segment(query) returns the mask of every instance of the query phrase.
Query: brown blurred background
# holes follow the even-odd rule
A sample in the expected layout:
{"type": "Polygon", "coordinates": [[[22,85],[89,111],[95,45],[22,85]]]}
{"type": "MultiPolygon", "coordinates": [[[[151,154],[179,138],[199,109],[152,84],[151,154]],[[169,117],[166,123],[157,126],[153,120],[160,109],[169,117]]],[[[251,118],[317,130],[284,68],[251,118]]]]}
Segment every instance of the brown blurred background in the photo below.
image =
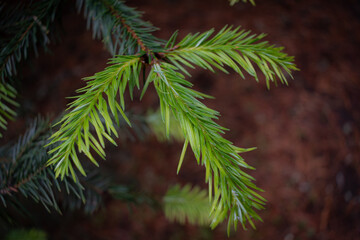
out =
{"type": "MultiPolygon", "coordinates": [[[[266,40],[277,45],[284,46],[287,53],[294,56],[296,64],[302,70],[294,73],[294,80],[289,80],[289,86],[273,86],[268,91],[263,80],[258,83],[249,77],[244,80],[235,74],[228,75],[200,70],[192,71],[192,81],[197,89],[214,96],[216,100],[205,100],[207,105],[221,112],[220,123],[232,130],[224,136],[243,148],[257,146],[257,150],[242,156],[257,169],[250,173],[257,178],[257,185],[266,191],[262,194],[268,201],[266,209],[260,212],[264,222],[256,222],[257,229],[239,230],[226,237],[226,223],[212,231],[206,228],[168,222],[160,211],[154,211],[145,206],[129,209],[123,203],[113,200],[107,201],[103,209],[90,217],[80,216],[65,217],[56,224],[49,223],[47,229],[51,234],[51,239],[246,239],[290,240],[301,239],[360,239],[360,108],[360,2],[355,0],[256,0],[257,6],[239,3],[231,8],[226,0],[197,1],[191,0],[134,0],[127,3],[145,12],[145,18],[161,29],[155,35],[167,39],[178,28],[182,37],[191,32],[201,32],[214,27],[217,31],[225,25],[241,26],[256,33],[268,33],[266,40]]],[[[62,41],[50,47],[51,53],[32,60],[23,72],[24,80],[20,90],[22,106],[22,120],[38,113],[56,115],[63,111],[69,101],[66,97],[74,95],[74,91],[85,85],[81,79],[102,70],[110,56],[101,43],[92,39],[91,32],[86,30],[85,20],[73,10],[68,9],[63,17],[62,41]]],[[[144,142],[127,142],[118,148],[107,146],[108,159],[104,165],[116,170],[116,179],[125,180],[135,177],[143,191],[163,195],[170,184],[190,182],[204,187],[204,169],[197,165],[192,153],[188,151],[180,175],[175,175],[182,143],[159,143],[154,137],[144,142]]],[[[149,90],[142,104],[137,99],[132,103],[128,100],[128,109],[145,113],[148,107],[156,108],[158,103],[154,89],[149,90]]],[[[23,120],[10,124],[12,130],[9,139],[23,130],[23,120]]]]}

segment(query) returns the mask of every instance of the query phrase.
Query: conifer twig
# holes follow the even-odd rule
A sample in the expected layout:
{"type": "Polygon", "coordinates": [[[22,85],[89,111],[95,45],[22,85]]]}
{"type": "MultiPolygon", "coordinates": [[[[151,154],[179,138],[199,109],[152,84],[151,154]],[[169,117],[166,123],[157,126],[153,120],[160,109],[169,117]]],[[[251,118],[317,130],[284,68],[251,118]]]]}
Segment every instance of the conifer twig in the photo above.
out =
{"type": "Polygon", "coordinates": [[[107,47],[113,56],[118,55],[132,55],[136,54],[140,51],[147,53],[151,51],[157,51],[161,49],[161,44],[163,44],[163,40],[154,37],[151,33],[157,30],[152,24],[141,19],[142,13],[133,8],[126,6],[123,1],[113,0],[77,0],[77,3],[79,11],[83,8],[84,14],[88,21],[88,27],[92,24],[93,36],[96,37],[102,38],[106,47],[107,47]]]}
{"type": "Polygon", "coordinates": [[[60,0],[41,0],[29,6],[21,2],[12,5],[7,3],[0,3],[0,29],[2,33],[0,40],[0,78],[0,127],[6,130],[7,119],[13,120],[17,113],[11,108],[19,106],[15,99],[17,94],[12,81],[17,73],[17,64],[23,59],[27,58],[29,49],[32,48],[36,54],[39,43],[45,47],[49,42],[48,32],[49,33],[48,27],[53,20],[60,0]]]}
{"type": "Polygon", "coordinates": [[[127,24],[125,19],[115,10],[114,6],[108,4],[110,3],[106,2],[108,1],[102,0],[105,4],[107,8],[109,8],[112,15],[117,19],[119,19],[122,24],[136,41],[137,41],[138,44],[144,52],[148,52],[149,50],[145,45],[144,43],[133,29],[127,24]]]}
{"type": "Polygon", "coordinates": [[[31,174],[24,179],[23,179],[19,182],[15,184],[10,186],[6,186],[5,188],[0,189],[0,194],[4,194],[11,195],[11,192],[19,192],[19,188],[30,181],[32,181],[34,177],[38,177],[36,176],[41,173],[46,167],[46,165],[43,166],[37,170],[32,174],[31,174]]]}
{"type": "MultiPolygon", "coordinates": [[[[174,33],[166,44],[161,45],[150,33],[154,28],[148,26],[146,31],[138,25],[140,14],[120,3],[109,0],[110,8],[89,14],[92,0],[84,0],[88,5],[84,6],[87,16],[99,16],[100,21],[104,21],[110,9],[111,16],[121,23],[117,25],[109,25],[109,30],[118,25],[125,40],[121,46],[128,46],[133,55],[119,55],[112,59],[109,66],[104,70],[86,79],[87,86],[79,90],[80,95],[69,105],[69,111],[60,122],[60,129],[52,135],[50,145],[57,145],[50,153],[54,154],[47,164],[54,166],[55,175],[63,178],[70,174],[75,176],[75,168],[86,175],[77,154],[83,152],[94,164],[99,165],[90,151],[95,151],[101,158],[105,158],[105,138],[116,145],[112,134],[117,137],[114,122],[121,116],[130,126],[130,122],[124,113],[124,94],[127,86],[132,100],[134,87],[140,88],[139,79],[141,70],[149,67],[149,73],[144,77],[145,81],[140,97],[141,99],[152,82],[160,99],[161,116],[168,136],[170,127],[170,117],[172,113],[180,124],[185,140],[183,151],[179,161],[178,172],[183,161],[188,143],[193,151],[198,164],[204,165],[206,173],[205,179],[209,187],[209,195],[212,205],[211,210],[212,228],[228,217],[228,232],[232,224],[236,228],[239,222],[244,228],[247,222],[254,228],[253,220],[262,220],[256,211],[263,208],[266,200],[257,193],[261,190],[253,183],[255,179],[242,170],[247,169],[254,169],[238,154],[251,150],[237,147],[221,136],[228,130],[215,122],[220,114],[204,105],[200,100],[211,96],[192,90],[192,85],[182,73],[191,76],[185,68],[198,66],[215,72],[215,68],[228,74],[227,66],[244,78],[243,70],[258,80],[258,74],[254,68],[258,67],[265,77],[267,86],[270,87],[270,82],[287,84],[286,73],[291,76],[291,70],[297,70],[293,59],[279,48],[262,41],[264,34],[256,35],[240,29],[226,26],[215,34],[213,29],[203,33],[189,34],[176,44],[177,32],[174,33]],[[96,135],[89,131],[95,129],[96,135]]],[[[94,21],[93,25],[96,30],[98,22],[94,21]]]]}

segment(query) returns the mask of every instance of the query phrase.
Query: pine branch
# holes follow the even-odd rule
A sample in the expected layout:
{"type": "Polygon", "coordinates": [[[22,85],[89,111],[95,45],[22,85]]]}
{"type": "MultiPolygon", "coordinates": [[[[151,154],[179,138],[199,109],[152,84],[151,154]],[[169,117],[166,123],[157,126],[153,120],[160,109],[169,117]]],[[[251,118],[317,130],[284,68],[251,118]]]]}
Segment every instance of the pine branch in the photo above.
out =
{"type": "Polygon", "coordinates": [[[41,45],[46,46],[49,42],[48,34],[50,25],[54,20],[56,11],[59,4],[59,0],[51,0],[49,1],[39,1],[34,4],[29,6],[22,3],[11,5],[4,3],[0,6],[0,30],[2,33],[0,40],[1,49],[0,60],[0,72],[2,81],[4,81],[8,78],[16,75],[16,64],[22,60],[27,58],[30,47],[31,46],[37,55],[37,46],[39,42],[41,45]]]}
{"type": "Polygon", "coordinates": [[[62,188],[66,190],[68,194],[73,194],[83,199],[82,188],[81,183],[75,183],[67,177],[62,183],[54,177],[53,168],[46,168],[46,162],[49,157],[47,153],[50,149],[42,147],[48,142],[50,130],[50,125],[48,121],[38,118],[32,124],[25,134],[18,141],[15,145],[6,145],[0,149],[0,156],[7,161],[0,162],[0,198],[4,206],[13,205],[21,195],[27,198],[30,198],[36,202],[40,202],[49,212],[51,207],[60,212],[56,195],[62,188]]]}
{"type": "Polygon", "coordinates": [[[192,67],[196,65],[214,72],[214,67],[226,73],[228,73],[224,66],[227,66],[231,68],[244,78],[242,71],[243,69],[258,81],[258,76],[252,62],[256,64],[265,77],[268,88],[270,87],[270,81],[275,82],[277,78],[283,83],[288,83],[283,71],[287,72],[291,77],[291,70],[297,70],[293,62],[293,58],[282,52],[282,48],[276,47],[265,42],[258,42],[266,35],[250,35],[250,31],[239,30],[239,27],[234,29],[231,27],[225,27],[210,39],[210,36],[214,33],[213,29],[201,34],[189,34],[173,47],[176,39],[175,33],[166,46],[171,48],[163,54],[172,63],[179,68],[185,73],[189,75],[188,73],[181,65],[192,67]]]}
{"type": "Polygon", "coordinates": [[[163,41],[153,36],[151,33],[157,30],[152,24],[141,19],[142,13],[132,8],[125,5],[123,1],[111,0],[102,0],[98,1],[92,0],[77,0],[77,7],[79,11],[84,7],[84,14],[87,19],[87,23],[88,29],[92,24],[93,33],[93,37],[104,39],[102,40],[113,56],[118,55],[133,55],[141,51],[146,52],[159,50],[163,41]]]}
{"type": "MultiPolygon", "coordinates": [[[[45,189],[49,199],[53,198],[52,204],[44,206],[49,210],[51,206],[58,211],[60,211],[59,203],[61,203],[61,209],[70,211],[82,208],[86,214],[91,214],[95,211],[102,205],[103,195],[110,192],[114,194],[114,187],[110,187],[110,179],[101,174],[99,170],[87,165],[85,167],[88,173],[87,177],[79,176],[77,184],[72,183],[73,181],[69,178],[65,178],[63,182],[56,180],[53,173],[53,167],[46,168],[46,162],[52,156],[47,154],[49,147],[45,148],[43,147],[48,141],[48,139],[51,134],[50,127],[50,123],[46,120],[40,118],[35,120],[24,135],[14,144],[10,144],[0,148],[0,198],[4,206],[14,205],[21,195],[28,196],[34,200],[39,202],[38,198],[44,198],[43,193],[40,189],[44,182],[52,185],[45,189]],[[67,195],[63,197],[59,190],[66,190],[67,195]],[[50,195],[50,188],[53,193],[50,195]]],[[[145,116],[128,113],[133,124],[133,132],[127,131],[127,124],[125,120],[120,119],[119,124],[116,130],[122,132],[122,140],[131,139],[135,137],[143,138],[152,132],[151,119],[158,119],[159,111],[153,113],[149,113],[145,116]]],[[[144,196],[135,196],[137,202],[145,199],[144,196]]],[[[4,212],[0,211],[0,220],[5,218],[4,212]]],[[[157,137],[163,138],[163,133],[157,133],[157,137]]],[[[165,126],[160,120],[158,128],[165,126]]]]}
{"type": "Polygon", "coordinates": [[[147,66],[151,67],[142,90],[141,98],[152,81],[160,100],[160,107],[167,134],[170,132],[170,117],[172,112],[179,122],[185,138],[185,144],[179,161],[178,172],[181,166],[188,145],[189,143],[199,164],[205,165],[206,171],[206,180],[209,185],[209,196],[213,197],[211,213],[212,222],[210,226],[215,227],[229,215],[228,232],[232,224],[236,227],[239,221],[244,227],[247,221],[254,227],[253,220],[262,220],[254,210],[262,209],[265,201],[256,191],[262,191],[252,182],[254,178],[247,174],[242,169],[253,169],[237,154],[251,150],[235,147],[221,136],[226,129],[217,124],[214,120],[218,118],[219,113],[207,107],[198,100],[208,96],[191,89],[192,84],[186,80],[180,71],[189,75],[184,67],[196,65],[214,71],[214,67],[227,73],[225,66],[232,68],[243,77],[243,70],[258,79],[253,63],[260,69],[265,76],[267,85],[279,78],[282,83],[287,83],[283,71],[289,73],[296,68],[293,62],[293,58],[286,55],[281,49],[270,45],[266,42],[258,42],[264,36],[249,36],[249,32],[240,31],[236,28],[226,27],[210,39],[213,29],[202,34],[188,35],[175,46],[176,34],[171,37],[164,49],[158,52],[151,51],[131,56],[118,56],[110,61],[111,66],[87,79],[87,86],[79,90],[80,94],[69,108],[70,112],[66,114],[60,122],[61,126],[59,130],[53,134],[50,145],[60,144],[51,151],[55,155],[49,160],[48,165],[54,165],[56,176],[63,178],[70,174],[75,175],[73,164],[84,176],[85,172],[76,154],[83,152],[97,166],[97,162],[90,151],[94,150],[100,157],[105,158],[105,149],[104,137],[114,144],[116,144],[111,134],[117,135],[112,117],[117,121],[119,112],[130,126],[130,123],[123,111],[125,106],[123,95],[128,84],[131,98],[135,86],[139,87],[139,76],[141,69],[147,66]],[[97,139],[90,131],[92,127],[96,131],[97,139]],[[118,94],[120,105],[115,99],[118,94]]]}
{"type": "Polygon", "coordinates": [[[126,22],[125,18],[123,18],[113,5],[111,5],[105,1],[104,1],[107,8],[110,9],[110,13],[119,21],[128,32],[134,40],[136,40],[137,43],[140,47],[142,51],[147,52],[150,50],[145,46],[145,44],[141,38],[140,38],[139,34],[134,31],[126,22]]]}
{"type": "Polygon", "coordinates": [[[15,99],[17,92],[11,85],[11,80],[17,73],[17,64],[23,59],[27,58],[29,49],[32,47],[35,53],[37,54],[37,45],[41,44],[45,47],[49,42],[48,34],[50,25],[54,19],[59,0],[52,0],[48,1],[39,1],[34,4],[29,6],[22,3],[14,4],[0,3],[0,30],[1,34],[0,41],[0,74],[1,78],[0,83],[0,119],[2,128],[6,129],[7,119],[11,120],[16,116],[16,112],[10,108],[19,106],[15,99]]]}
{"type": "Polygon", "coordinates": [[[154,64],[151,79],[153,79],[156,90],[159,96],[161,108],[165,122],[169,121],[168,114],[171,110],[180,123],[186,139],[185,145],[189,143],[199,164],[205,165],[206,171],[206,180],[209,185],[209,191],[210,197],[214,192],[214,198],[212,204],[212,215],[213,221],[211,225],[214,227],[220,222],[222,222],[229,212],[229,226],[233,220],[236,227],[238,220],[243,224],[247,221],[253,226],[252,218],[260,220],[259,216],[253,209],[262,209],[265,200],[253,190],[261,190],[252,183],[253,178],[238,168],[253,169],[237,154],[245,150],[234,146],[228,141],[224,139],[221,135],[226,129],[215,123],[212,119],[217,119],[218,113],[202,104],[198,99],[202,99],[205,95],[190,89],[191,83],[185,80],[183,75],[177,72],[177,68],[170,64],[164,62],[154,64]]]}
{"type": "Polygon", "coordinates": [[[201,190],[198,186],[191,189],[191,185],[187,185],[182,188],[178,185],[170,187],[167,192],[163,198],[164,209],[165,215],[170,221],[177,221],[180,223],[184,224],[187,218],[189,223],[194,224],[204,225],[208,225],[210,222],[209,211],[210,213],[211,206],[207,196],[207,191],[201,190]]]}
{"type": "Polygon", "coordinates": [[[132,92],[135,86],[139,87],[139,76],[141,68],[140,60],[140,56],[119,56],[109,63],[114,64],[108,67],[102,72],[97,73],[92,77],[86,78],[87,86],[79,90],[80,95],[69,105],[70,112],[64,116],[60,122],[61,126],[59,130],[51,136],[51,145],[58,143],[61,144],[49,152],[54,154],[52,158],[48,161],[48,165],[55,165],[56,178],[59,174],[62,178],[70,173],[75,178],[75,174],[73,164],[84,176],[86,174],[80,162],[76,152],[75,145],[80,153],[83,152],[95,165],[99,165],[90,152],[90,147],[103,158],[105,158],[104,146],[105,148],[104,137],[115,145],[117,145],[111,136],[113,133],[117,138],[118,134],[111,119],[111,115],[118,119],[118,110],[130,126],[130,122],[124,113],[124,94],[127,84],[132,97],[132,92]],[[89,130],[93,127],[97,135],[97,140],[89,130]],[[120,105],[115,99],[119,93],[120,105]],[[101,122],[100,117],[104,119],[105,123],[101,122]],[[107,100],[104,98],[103,94],[107,95],[107,100]],[[110,115],[108,110],[108,105],[111,111],[110,115]]]}

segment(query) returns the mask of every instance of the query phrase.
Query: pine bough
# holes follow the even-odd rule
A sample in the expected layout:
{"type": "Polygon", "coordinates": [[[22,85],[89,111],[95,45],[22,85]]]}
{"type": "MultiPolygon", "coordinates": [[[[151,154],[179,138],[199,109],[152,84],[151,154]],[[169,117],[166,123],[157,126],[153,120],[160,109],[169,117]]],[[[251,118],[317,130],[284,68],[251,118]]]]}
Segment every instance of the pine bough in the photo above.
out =
{"type": "Polygon", "coordinates": [[[267,86],[270,87],[270,82],[287,84],[285,73],[291,76],[291,70],[297,70],[292,59],[279,48],[262,41],[264,34],[256,35],[238,28],[225,27],[216,33],[212,29],[204,33],[190,34],[178,42],[176,33],[165,43],[150,34],[156,29],[149,23],[142,25],[141,14],[118,1],[110,0],[91,1],[78,1],[79,10],[84,4],[85,15],[92,24],[94,34],[102,36],[106,45],[113,53],[130,54],[114,56],[105,70],[85,79],[88,85],[78,90],[79,94],[69,106],[68,111],[58,123],[59,129],[51,136],[52,156],[47,164],[54,167],[56,177],[60,176],[62,179],[71,174],[76,181],[76,169],[86,176],[86,173],[79,159],[78,153],[84,153],[93,164],[98,165],[94,153],[105,159],[105,140],[116,145],[115,138],[119,136],[116,130],[117,120],[120,116],[131,126],[130,122],[124,112],[125,107],[124,96],[125,91],[129,91],[131,98],[135,88],[142,90],[141,98],[150,84],[154,85],[159,98],[162,117],[168,133],[170,128],[170,115],[174,116],[181,126],[185,141],[178,168],[179,172],[188,144],[193,151],[198,163],[205,167],[211,203],[211,226],[215,227],[228,216],[228,227],[241,223],[244,228],[247,221],[254,228],[253,219],[261,220],[256,210],[262,209],[265,201],[257,192],[261,191],[253,182],[254,178],[243,171],[245,169],[252,169],[239,154],[251,150],[237,147],[221,136],[227,129],[214,122],[219,117],[219,113],[205,106],[200,100],[209,96],[192,89],[192,84],[185,78],[190,76],[187,68],[199,67],[213,71],[219,70],[227,73],[230,68],[244,78],[244,71],[258,80],[257,67],[265,77],[267,86]],[[141,87],[140,76],[144,76],[145,84],[141,87]],[[110,32],[114,38],[107,38],[110,32]]]}
{"type": "MultiPolygon", "coordinates": [[[[255,35],[241,29],[226,26],[218,32],[211,30],[204,33],[190,34],[178,42],[176,31],[167,42],[151,35],[157,28],[141,19],[141,13],[119,1],[113,0],[77,0],[78,11],[83,11],[88,23],[88,27],[92,27],[94,37],[101,38],[113,56],[105,70],[85,79],[87,85],[78,91],[78,95],[70,105],[65,115],[57,124],[60,128],[50,136],[51,142],[39,151],[39,144],[44,145],[50,131],[43,131],[49,127],[42,121],[38,121],[19,142],[8,150],[4,148],[0,151],[9,161],[2,162],[2,171],[0,171],[0,199],[5,205],[9,203],[19,206],[11,196],[19,192],[42,203],[46,208],[53,207],[59,209],[51,186],[65,185],[68,190],[83,199],[82,187],[76,174],[76,170],[86,176],[86,172],[79,158],[78,153],[84,153],[94,165],[98,165],[94,153],[105,159],[105,144],[106,140],[116,145],[115,137],[122,137],[126,132],[118,133],[118,126],[125,122],[131,127],[131,121],[126,117],[124,95],[128,90],[132,99],[134,88],[141,89],[141,99],[150,84],[154,85],[160,101],[161,117],[165,124],[166,135],[171,135],[170,119],[174,117],[178,122],[185,140],[177,171],[179,172],[188,146],[193,150],[197,162],[205,167],[211,203],[210,214],[212,228],[228,217],[228,231],[233,223],[235,227],[240,223],[244,226],[247,221],[254,227],[253,219],[261,220],[256,210],[262,209],[265,201],[257,192],[261,190],[253,183],[254,179],[242,170],[253,168],[246,163],[239,154],[251,150],[237,147],[221,136],[227,129],[214,122],[219,117],[219,113],[205,106],[200,99],[211,97],[191,89],[192,85],[186,78],[191,77],[187,69],[198,67],[214,72],[218,70],[227,73],[230,68],[244,78],[244,71],[258,80],[257,67],[265,77],[266,85],[270,88],[270,82],[287,84],[285,73],[291,76],[291,70],[297,70],[292,59],[279,48],[262,41],[265,35],[255,35]],[[144,85],[140,84],[140,77],[144,78],[144,85]],[[64,181],[59,183],[58,176],[64,181]],[[45,162],[50,166],[46,169],[45,162]],[[70,181],[69,174],[74,182],[70,181]],[[38,156],[32,161],[34,155],[38,156]]],[[[15,101],[16,91],[12,86],[12,79],[16,73],[16,64],[26,56],[31,43],[36,53],[38,42],[45,47],[48,42],[49,28],[57,12],[59,0],[40,1],[33,5],[31,11],[24,11],[27,7],[21,5],[12,11],[5,11],[6,4],[0,4],[1,28],[6,34],[2,40],[0,96],[0,127],[6,128],[7,119],[11,119],[16,115],[12,107],[19,105],[15,101]]],[[[169,217],[183,221],[186,215],[190,222],[196,221],[196,216],[191,214],[193,207],[187,199],[194,198],[201,206],[204,192],[194,189],[174,187],[164,199],[166,212],[169,217]],[[178,204],[179,199],[185,203],[178,204]]],[[[199,221],[205,222],[205,208],[201,208],[199,221]]],[[[89,182],[95,179],[91,172],[88,177],[89,182]]],[[[77,201],[69,201],[70,205],[78,205],[77,201]]],[[[239,1],[231,0],[231,5],[239,1]]]]}
{"type": "MultiPolygon", "coordinates": [[[[0,226],[0,231],[14,220],[12,216],[15,211],[24,215],[29,215],[31,211],[25,203],[25,199],[41,204],[46,210],[50,212],[54,210],[60,213],[69,210],[83,209],[86,214],[91,214],[102,206],[103,198],[103,194],[108,193],[114,198],[130,203],[147,203],[151,205],[151,198],[128,191],[128,187],[119,185],[111,181],[110,178],[91,166],[86,166],[88,174],[86,177],[80,176],[75,176],[75,182],[70,176],[66,177],[62,181],[54,176],[54,170],[52,166],[46,167],[48,159],[52,156],[48,152],[54,146],[42,147],[48,143],[52,132],[51,125],[48,119],[39,117],[32,121],[25,134],[18,139],[15,143],[8,143],[0,148],[0,226]]],[[[159,112],[148,113],[146,116],[127,113],[128,117],[133,123],[132,132],[128,131],[126,122],[121,118],[116,130],[122,133],[122,140],[143,139],[151,133],[155,133],[155,136],[160,140],[165,138],[165,133],[159,129],[163,129],[164,125],[161,121],[153,122],[161,117],[159,112]]],[[[179,127],[172,127],[170,135],[175,139],[179,139],[179,127]]]]}
{"type": "MultiPolygon", "coordinates": [[[[60,0],[50,0],[46,1],[39,1],[33,4],[25,3],[20,3],[11,8],[11,3],[0,3],[0,29],[1,33],[0,40],[0,122],[0,128],[6,129],[7,119],[13,120],[17,113],[12,109],[19,105],[15,100],[17,92],[13,86],[14,80],[17,73],[17,64],[28,57],[28,52],[31,47],[37,56],[38,50],[38,45],[42,45],[45,48],[50,41],[49,38],[50,27],[54,20],[60,0]]],[[[0,132],[0,137],[3,135],[0,132]]]]}
{"type": "MultiPolygon", "coordinates": [[[[50,125],[49,121],[41,118],[36,118],[33,122],[25,134],[14,144],[8,144],[0,148],[0,199],[1,205],[17,211],[26,210],[19,201],[21,198],[20,196],[31,199],[42,204],[46,210],[54,209],[60,212],[58,201],[59,195],[62,191],[71,194],[84,201],[83,187],[79,181],[74,182],[70,177],[64,178],[63,181],[56,179],[52,167],[46,167],[46,163],[49,158],[48,152],[50,147],[46,148],[42,147],[48,142],[50,125]]],[[[6,209],[0,208],[0,221],[9,219],[6,209]]]]}

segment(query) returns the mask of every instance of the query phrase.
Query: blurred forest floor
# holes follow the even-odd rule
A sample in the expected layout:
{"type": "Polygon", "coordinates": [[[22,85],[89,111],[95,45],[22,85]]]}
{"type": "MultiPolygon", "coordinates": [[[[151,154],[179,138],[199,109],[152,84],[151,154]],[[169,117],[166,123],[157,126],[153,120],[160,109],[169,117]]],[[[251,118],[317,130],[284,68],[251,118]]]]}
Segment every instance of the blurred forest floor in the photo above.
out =
{"type": "MultiPolygon", "coordinates": [[[[161,212],[142,206],[129,210],[125,204],[115,200],[108,200],[102,210],[90,217],[79,215],[65,216],[53,224],[49,219],[47,228],[52,234],[50,239],[254,239],[283,240],[308,239],[359,239],[360,233],[360,35],[360,2],[355,0],[343,1],[297,0],[256,0],[257,6],[240,3],[231,8],[226,0],[197,1],[191,0],[135,0],[128,3],[145,12],[145,18],[161,29],[156,35],[167,40],[175,30],[180,29],[180,38],[191,32],[202,32],[213,27],[218,30],[225,25],[241,26],[256,33],[267,33],[266,41],[283,46],[287,54],[295,56],[296,65],[302,70],[294,73],[294,80],[289,80],[289,86],[273,86],[268,91],[263,80],[258,83],[248,76],[244,81],[234,74],[213,73],[201,70],[192,71],[194,87],[216,97],[215,101],[206,99],[205,103],[221,113],[220,123],[232,130],[225,135],[239,147],[257,146],[257,150],[243,155],[249,164],[257,168],[250,173],[257,179],[257,185],[266,191],[262,194],[268,201],[266,209],[260,212],[264,223],[256,222],[257,229],[239,230],[226,237],[226,223],[212,231],[207,228],[169,223],[161,212]]],[[[24,81],[20,91],[23,119],[32,114],[60,113],[69,101],[66,97],[75,95],[74,91],[85,85],[81,79],[103,69],[109,57],[101,42],[92,40],[91,31],[86,31],[84,19],[73,11],[69,11],[63,18],[63,34],[59,43],[50,47],[51,52],[31,61],[23,73],[24,81]]],[[[188,182],[205,187],[204,180],[204,169],[197,165],[192,153],[188,151],[180,175],[175,175],[182,143],[159,143],[154,137],[143,142],[137,141],[124,143],[118,148],[107,146],[107,161],[103,165],[116,171],[116,178],[124,182],[136,181],[142,190],[163,195],[169,185],[179,182],[184,184],[188,182]]],[[[137,99],[132,103],[128,100],[128,109],[145,113],[148,107],[156,108],[158,103],[155,92],[152,88],[141,103],[137,99]]],[[[23,129],[22,120],[11,124],[9,138],[17,136],[23,129]]]]}

